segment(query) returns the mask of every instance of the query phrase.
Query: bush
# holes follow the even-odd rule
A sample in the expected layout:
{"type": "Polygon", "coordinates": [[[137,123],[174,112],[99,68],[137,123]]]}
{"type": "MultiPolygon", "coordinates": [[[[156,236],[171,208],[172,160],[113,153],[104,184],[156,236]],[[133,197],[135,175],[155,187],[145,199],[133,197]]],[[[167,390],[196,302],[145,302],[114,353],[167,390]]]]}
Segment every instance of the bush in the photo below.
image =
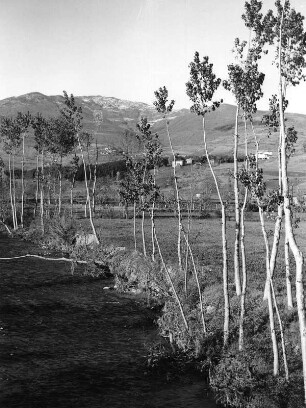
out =
{"type": "Polygon", "coordinates": [[[109,264],[110,270],[116,277],[116,281],[117,285],[121,291],[126,291],[137,288],[140,292],[145,292],[154,299],[162,299],[169,296],[169,283],[168,283],[164,272],[161,266],[158,262],[154,262],[149,258],[138,252],[135,251],[131,253],[127,252],[120,253],[112,258],[109,264]]]}

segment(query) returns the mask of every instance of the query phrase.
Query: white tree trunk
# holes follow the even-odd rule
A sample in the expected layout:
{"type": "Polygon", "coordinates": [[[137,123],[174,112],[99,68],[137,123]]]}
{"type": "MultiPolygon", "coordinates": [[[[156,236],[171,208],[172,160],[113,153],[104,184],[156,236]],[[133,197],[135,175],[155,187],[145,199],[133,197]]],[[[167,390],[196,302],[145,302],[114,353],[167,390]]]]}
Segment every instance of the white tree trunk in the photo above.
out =
{"type": "Polygon", "coordinates": [[[288,309],[292,309],[293,307],[292,291],[291,282],[290,264],[289,251],[289,241],[287,235],[285,237],[284,249],[285,257],[285,263],[286,279],[287,299],[287,303],[288,309]]]}
{"type": "Polygon", "coordinates": [[[267,279],[269,280],[269,284],[267,292],[267,297],[269,314],[270,328],[271,338],[272,342],[273,356],[273,374],[276,376],[279,372],[279,364],[278,347],[276,335],[275,330],[274,315],[272,298],[271,285],[270,259],[270,255],[269,244],[267,235],[265,227],[264,216],[262,208],[258,199],[258,204],[260,220],[265,244],[266,252],[266,271],[267,279]]]}
{"type": "Polygon", "coordinates": [[[21,226],[23,229],[24,223],[24,193],[25,195],[24,186],[24,170],[25,152],[25,147],[24,132],[22,135],[22,165],[21,172],[22,170],[21,181],[22,190],[21,195],[21,226]]]}
{"type": "Polygon", "coordinates": [[[134,201],[133,210],[133,229],[134,243],[134,247],[135,251],[137,251],[137,247],[136,232],[136,201],[134,201]]]}
{"type": "Polygon", "coordinates": [[[240,229],[241,227],[240,236],[241,262],[242,262],[242,287],[240,303],[240,310],[239,333],[239,338],[238,345],[239,351],[242,351],[244,347],[244,324],[245,308],[245,304],[247,284],[246,258],[245,247],[244,236],[245,238],[245,232],[244,215],[247,199],[248,194],[248,190],[246,188],[245,195],[243,205],[241,209],[241,213],[240,214],[241,216],[240,229]]]}
{"type": "Polygon", "coordinates": [[[235,233],[234,256],[234,268],[235,280],[236,292],[237,296],[241,296],[241,287],[240,272],[239,258],[239,254],[240,222],[240,216],[239,201],[238,178],[238,162],[237,158],[238,152],[238,137],[239,139],[238,130],[238,121],[239,107],[237,104],[235,123],[234,148],[234,152],[233,156],[234,162],[234,186],[235,208],[235,233]]]}
{"type": "Polygon", "coordinates": [[[178,219],[178,233],[177,250],[178,258],[179,270],[182,271],[182,267],[181,246],[181,222],[182,220],[181,213],[180,198],[176,172],[176,160],[175,153],[172,142],[169,129],[167,117],[166,120],[166,126],[167,134],[171,150],[173,157],[173,161],[174,165],[173,168],[173,172],[175,188],[177,205],[178,219]]]}
{"type": "Polygon", "coordinates": [[[17,209],[16,202],[16,186],[15,169],[15,153],[13,153],[12,163],[13,183],[13,201],[14,213],[15,225],[14,229],[18,229],[17,209]]]}
{"type": "Polygon", "coordinates": [[[17,228],[16,224],[14,206],[13,195],[12,178],[11,158],[11,154],[9,154],[9,177],[10,195],[10,199],[12,216],[13,226],[14,230],[18,229],[17,228]]]}
{"type": "Polygon", "coordinates": [[[93,233],[97,244],[99,244],[100,243],[98,238],[93,220],[92,213],[91,201],[90,196],[89,188],[87,179],[86,168],[86,164],[85,162],[83,150],[80,138],[78,133],[77,132],[77,136],[79,148],[81,152],[82,162],[83,162],[84,174],[84,178],[86,191],[87,197],[88,206],[90,222],[92,230],[93,233]]]}
{"type": "Polygon", "coordinates": [[[143,253],[146,258],[147,255],[146,247],[145,236],[144,226],[145,220],[145,212],[146,211],[142,210],[142,220],[141,227],[142,235],[143,249],[143,253]]]}
{"type": "MultiPolygon", "coordinates": [[[[305,403],[306,403],[306,323],[304,299],[303,276],[303,256],[302,252],[297,244],[293,231],[291,205],[290,200],[287,169],[286,146],[286,142],[285,125],[283,107],[283,99],[284,95],[282,81],[281,73],[280,71],[279,96],[280,127],[282,134],[281,165],[282,171],[282,179],[284,202],[285,232],[288,239],[289,245],[294,257],[296,266],[296,297],[299,321],[299,325],[301,342],[301,346],[303,367],[303,371],[305,403]]],[[[279,68],[281,71],[281,66],[279,68]]]]}
{"type": "Polygon", "coordinates": [[[206,329],[206,325],[204,315],[203,302],[200,284],[198,276],[198,272],[196,267],[193,255],[192,250],[188,241],[188,239],[184,231],[183,232],[187,248],[187,251],[189,251],[193,267],[195,277],[198,290],[199,300],[200,307],[201,313],[201,318],[203,330],[203,332],[205,335],[207,331],[206,329]]]}
{"type": "Polygon", "coordinates": [[[226,347],[228,343],[229,335],[229,330],[230,308],[228,289],[228,271],[227,250],[226,227],[226,216],[225,205],[223,201],[216,176],[211,164],[211,163],[207,147],[206,135],[205,124],[205,116],[203,116],[203,135],[204,147],[207,160],[216,188],[218,197],[221,205],[222,217],[222,243],[223,265],[223,282],[224,304],[224,347],[226,347]]]}

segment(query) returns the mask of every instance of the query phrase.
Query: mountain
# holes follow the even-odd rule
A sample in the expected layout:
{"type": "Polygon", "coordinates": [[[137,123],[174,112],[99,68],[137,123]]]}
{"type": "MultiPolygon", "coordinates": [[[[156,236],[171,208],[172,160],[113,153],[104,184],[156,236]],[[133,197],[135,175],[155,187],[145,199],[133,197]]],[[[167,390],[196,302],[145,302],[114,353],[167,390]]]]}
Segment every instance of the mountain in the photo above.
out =
{"type": "MultiPolygon", "coordinates": [[[[99,146],[109,146],[121,148],[129,141],[124,137],[126,129],[134,130],[141,116],[145,116],[152,125],[152,130],[158,133],[164,148],[165,153],[169,153],[169,143],[165,128],[165,124],[161,114],[157,113],[154,107],[141,102],[133,102],[112,97],[96,96],[75,96],[76,104],[82,107],[84,129],[92,133],[99,146]]],[[[169,117],[169,126],[173,144],[176,152],[183,154],[203,154],[203,141],[202,118],[191,113],[186,109],[172,111],[169,117]]],[[[213,153],[228,153],[232,152],[235,115],[236,109],[234,105],[222,104],[219,109],[208,114],[206,118],[206,128],[209,150],[213,153]]],[[[0,116],[14,116],[19,111],[35,114],[39,112],[46,117],[58,116],[64,104],[64,99],[62,95],[48,96],[38,92],[33,92],[21,96],[8,98],[0,101],[0,116]]],[[[266,129],[261,123],[261,117],[266,112],[258,111],[254,117],[254,126],[261,142],[260,148],[276,153],[278,141],[277,133],[273,134],[268,138],[266,129]]],[[[290,113],[286,115],[288,119],[288,126],[294,125],[299,135],[296,151],[298,155],[304,153],[303,144],[306,140],[306,115],[294,114],[290,113]]],[[[244,124],[240,119],[239,128],[241,135],[241,147],[244,143],[244,124]]],[[[33,147],[34,143],[32,138],[28,141],[29,147],[33,147]]],[[[251,149],[255,148],[252,140],[249,144],[251,149]]]]}

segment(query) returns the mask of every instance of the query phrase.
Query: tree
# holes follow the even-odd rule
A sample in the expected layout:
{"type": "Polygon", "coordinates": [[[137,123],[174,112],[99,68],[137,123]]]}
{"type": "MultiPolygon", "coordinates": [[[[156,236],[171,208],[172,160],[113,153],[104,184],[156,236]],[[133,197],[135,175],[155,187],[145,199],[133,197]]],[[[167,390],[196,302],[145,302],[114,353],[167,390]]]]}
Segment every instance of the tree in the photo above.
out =
{"type": "Polygon", "coordinates": [[[238,296],[241,295],[241,284],[240,279],[239,256],[240,228],[240,213],[238,181],[238,142],[239,138],[238,127],[238,119],[240,109],[244,114],[245,118],[249,117],[256,109],[256,102],[262,95],[261,86],[264,79],[264,74],[258,71],[258,66],[257,61],[260,50],[258,47],[250,48],[244,61],[244,50],[247,44],[246,40],[241,42],[236,37],[234,49],[236,53],[237,63],[228,65],[228,73],[229,79],[223,82],[223,86],[234,94],[237,106],[236,110],[234,144],[234,185],[235,207],[235,215],[236,219],[235,230],[235,241],[234,262],[235,274],[236,292],[238,296]]]}
{"type": "MultiPolygon", "coordinates": [[[[244,346],[244,331],[243,329],[247,283],[246,260],[244,238],[245,233],[244,218],[244,212],[247,200],[248,189],[246,187],[242,206],[239,201],[238,170],[238,142],[239,138],[238,127],[238,120],[239,114],[241,111],[244,119],[245,133],[245,167],[248,168],[247,127],[247,120],[252,121],[252,116],[257,110],[256,102],[263,96],[261,88],[264,80],[265,75],[258,70],[258,59],[260,58],[261,48],[255,40],[251,42],[241,41],[236,37],[234,47],[237,63],[228,65],[228,73],[229,79],[223,82],[223,86],[234,94],[237,106],[236,110],[234,144],[234,186],[235,208],[235,220],[236,218],[235,228],[234,265],[235,271],[236,291],[237,295],[241,295],[240,321],[239,324],[239,350],[241,351],[244,346]],[[242,288],[240,285],[240,263],[239,254],[241,254],[242,278],[242,288]]],[[[254,14],[249,14],[245,24],[248,26],[248,19],[253,19],[254,14]]]]}
{"type": "Polygon", "coordinates": [[[137,252],[136,227],[136,209],[141,193],[143,182],[143,164],[139,161],[134,161],[131,157],[127,156],[126,159],[127,173],[124,178],[120,181],[119,188],[119,192],[120,200],[127,208],[130,203],[134,204],[133,205],[133,224],[134,248],[137,252]]]}
{"type": "Polygon", "coordinates": [[[181,224],[182,220],[181,213],[180,198],[176,172],[176,155],[173,147],[172,140],[169,129],[169,122],[167,116],[173,109],[175,103],[172,99],[168,105],[168,91],[165,86],[160,88],[154,92],[156,99],[153,103],[157,111],[162,114],[165,121],[167,135],[168,137],[169,143],[173,158],[173,172],[175,188],[176,200],[177,209],[178,217],[178,237],[177,246],[178,262],[180,271],[182,271],[181,243],[181,224]]]}
{"type": "Polygon", "coordinates": [[[206,55],[201,62],[200,57],[198,52],[195,52],[194,59],[189,65],[190,71],[190,78],[186,85],[186,92],[193,104],[190,109],[190,111],[202,117],[203,137],[204,147],[208,165],[212,174],[221,206],[222,216],[222,242],[223,264],[223,282],[224,304],[224,309],[225,313],[224,318],[224,339],[223,337],[224,346],[227,346],[229,339],[229,330],[230,308],[228,289],[228,270],[227,251],[226,228],[226,214],[225,203],[222,198],[218,182],[212,166],[210,157],[208,151],[206,136],[205,116],[208,112],[216,110],[223,101],[212,101],[215,92],[218,88],[221,82],[221,79],[216,77],[213,71],[213,64],[209,63],[209,59],[206,55]]]}
{"type": "Polygon", "coordinates": [[[60,117],[50,119],[49,136],[47,143],[47,149],[51,154],[53,158],[53,163],[58,174],[59,182],[58,207],[58,214],[62,213],[61,212],[62,202],[62,180],[63,162],[63,158],[72,152],[75,148],[77,142],[75,132],[71,122],[67,121],[64,117],[58,116],[60,117]]]}
{"type": "Polygon", "coordinates": [[[20,146],[21,141],[20,136],[20,129],[16,122],[13,118],[4,117],[1,121],[1,127],[0,131],[2,138],[4,142],[4,148],[5,152],[9,155],[9,181],[10,197],[11,207],[13,226],[14,230],[17,230],[18,226],[17,214],[16,201],[16,192],[15,169],[15,158],[17,150],[20,146]]]}
{"type": "Polygon", "coordinates": [[[76,177],[77,172],[79,168],[79,163],[80,161],[79,156],[75,155],[77,154],[75,153],[71,160],[69,164],[68,171],[68,178],[70,181],[70,209],[71,219],[73,216],[73,190],[75,185],[76,177]]]}
{"type": "MultiPolygon", "coordinates": [[[[152,259],[155,260],[155,243],[153,227],[154,229],[154,211],[156,200],[158,197],[158,189],[156,185],[156,169],[160,162],[162,149],[156,133],[153,135],[150,129],[150,125],[146,117],[141,117],[140,121],[137,125],[138,134],[135,135],[143,147],[143,183],[146,183],[147,188],[143,189],[143,192],[150,196],[149,203],[150,207],[151,225],[152,254],[152,259]],[[153,177],[150,177],[149,170],[153,167],[153,177]]],[[[145,249],[144,224],[145,196],[142,196],[143,207],[142,212],[142,232],[144,251],[145,249]]]]}
{"type": "MultiPolygon", "coordinates": [[[[286,90],[289,85],[295,86],[299,84],[305,77],[303,70],[306,66],[305,56],[306,54],[306,36],[303,25],[304,17],[292,8],[289,0],[282,1],[276,0],[275,5],[275,11],[269,10],[260,22],[256,26],[252,20],[249,25],[255,32],[262,44],[268,44],[274,47],[275,53],[275,63],[278,73],[279,84],[278,88],[280,131],[280,145],[279,166],[281,174],[281,179],[282,193],[284,205],[285,231],[289,244],[291,250],[294,256],[296,268],[296,297],[299,321],[303,365],[303,369],[305,404],[306,402],[306,321],[304,301],[303,274],[303,254],[297,243],[293,232],[292,217],[292,206],[290,200],[287,165],[286,144],[287,139],[286,134],[284,111],[284,101],[286,98],[286,90]]],[[[249,5],[251,8],[254,0],[249,5]]]]}
{"type": "Polygon", "coordinates": [[[89,203],[89,214],[90,222],[95,239],[99,245],[99,240],[97,235],[95,226],[93,221],[91,201],[89,188],[86,171],[86,165],[83,148],[81,137],[82,123],[82,108],[77,106],[73,94],[69,97],[66,91],[63,91],[64,95],[65,103],[65,107],[60,111],[64,119],[68,124],[66,125],[72,127],[77,140],[79,149],[80,151],[84,169],[84,175],[86,191],[87,195],[87,199],[89,203]]]}
{"type": "MultiPolygon", "coordinates": [[[[80,135],[81,144],[82,144],[84,150],[86,151],[87,155],[88,183],[89,187],[92,180],[92,173],[90,157],[89,149],[93,140],[93,136],[88,132],[84,131],[82,131],[80,135]]],[[[92,204],[88,201],[88,197],[87,196],[84,208],[85,216],[86,218],[87,216],[87,207],[92,204]]],[[[91,206],[94,207],[94,205],[91,206]]]]}
{"type": "Polygon", "coordinates": [[[288,180],[286,148],[286,135],[283,104],[283,101],[286,95],[286,89],[288,85],[297,85],[305,77],[302,72],[306,65],[305,59],[306,51],[306,38],[303,26],[303,21],[304,17],[291,8],[290,1],[285,0],[284,4],[278,0],[276,3],[276,13],[274,17],[275,25],[275,30],[272,37],[267,36],[269,42],[273,39],[278,55],[277,59],[279,80],[279,106],[280,122],[281,144],[281,163],[285,224],[285,228],[290,248],[294,255],[296,266],[296,294],[301,340],[301,345],[303,364],[303,369],[305,400],[306,404],[306,322],[304,300],[303,275],[303,256],[302,252],[297,244],[293,231],[292,218],[292,212],[288,180]]]}
{"type": "Polygon", "coordinates": [[[21,133],[22,143],[22,172],[21,181],[22,185],[21,200],[21,226],[23,229],[24,221],[24,196],[25,192],[24,185],[24,173],[25,151],[25,137],[27,133],[31,123],[31,116],[29,112],[25,114],[18,112],[17,115],[16,119],[16,123],[19,129],[20,135],[21,133]]]}

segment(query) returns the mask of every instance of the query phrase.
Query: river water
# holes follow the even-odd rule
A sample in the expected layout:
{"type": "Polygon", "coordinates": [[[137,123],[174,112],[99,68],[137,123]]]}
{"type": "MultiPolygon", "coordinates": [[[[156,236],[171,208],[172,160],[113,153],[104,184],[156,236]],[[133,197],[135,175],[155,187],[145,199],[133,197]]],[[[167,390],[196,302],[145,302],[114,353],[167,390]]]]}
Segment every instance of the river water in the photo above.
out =
{"type": "MultiPolygon", "coordinates": [[[[0,287],[0,355],[1,407],[40,408],[94,408],[98,407],[113,408],[141,408],[166,407],[211,408],[216,407],[202,379],[192,374],[177,377],[164,371],[152,374],[146,367],[147,345],[159,340],[158,333],[148,313],[131,298],[103,288],[113,282],[83,276],[79,273],[72,276],[68,263],[47,261],[31,258],[12,261],[0,261],[1,280],[0,287]]],[[[35,246],[0,234],[0,258],[40,252],[35,246]]]]}

